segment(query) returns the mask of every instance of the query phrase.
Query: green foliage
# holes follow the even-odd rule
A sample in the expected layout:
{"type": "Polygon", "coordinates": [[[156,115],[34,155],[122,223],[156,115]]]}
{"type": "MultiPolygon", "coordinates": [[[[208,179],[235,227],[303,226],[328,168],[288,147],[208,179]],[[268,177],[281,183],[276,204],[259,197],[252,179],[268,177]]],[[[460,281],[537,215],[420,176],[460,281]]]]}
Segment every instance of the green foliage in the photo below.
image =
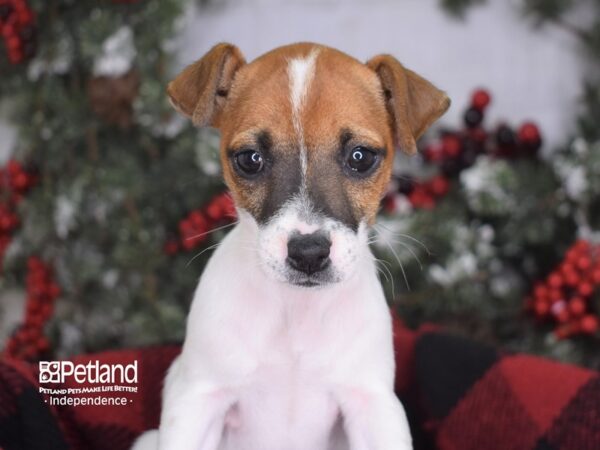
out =
{"type": "MultiPolygon", "coordinates": [[[[552,326],[538,326],[524,314],[524,300],[535,282],[544,277],[560,263],[568,246],[579,236],[598,243],[600,226],[600,68],[600,2],[593,0],[524,0],[521,5],[524,15],[539,25],[557,26],[576,37],[584,50],[590,70],[583,88],[582,112],[575,122],[578,137],[553,153],[549,160],[506,161],[480,157],[474,166],[464,171],[448,196],[434,210],[420,210],[398,218],[390,218],[385,227],[392,230],[388,238],[401,242],[395,250],[411,283],[410,289],[398,289],[403,273],[394,271],[395,290],[403,293],[396,297],[396,305],[411,324],[432,320],[440,322],[460,332],[481,337],[515,350],[537,353],[594,367],[600,367],[596,338],[582,338],[560,341],[552,334],[552,326]],[[578,15],[573,13],[579,8],[587,10],[586,20],[572,22],[578,15]],[[414,243],[413,236],[423,242],[429,251],[414,243]]],[[[475,2],[457,0],[441,2],[450,12],[464,14],[475,2]]],[[[384,244],[378,250],[381,260],[394,261],[395,257],[384,244]]],[[[595,311],[600,311],[600,299],[596,294],[595,311]]]]}
{"type": "Polygon", "coordinates": [[[411,326],[430,321],[440,323],[458,332],[481,338],[513,350],[540,354],[592,367],[598,367],[597,338],[575,339],[565,343],[554,337],[552,325],[539,326],[525,311],[525,301],[535,283],[541,280],[561,262],[567,249],[579,235],[591,239],[589,232],[600,229],[600,215],[597,203],[600,198],[600,151],[581,139],[551,160],[529,159],[505,160],[482,156],[453,183],[450,192],[432,209],[419,209],[381,217],[376,229],[374,250],[380,261],[381,278],[395,307],[411,326]]]}
{"type": "Polygon", "coordinates": [[[177,231],[177,223],[189,210],[202,206],[213,194],[223,189],[218,173],[206,173],[204,164],[217,156],[216,140],[208,132],[200,133],[174,114],[166,99],[164,89],[171,75],[165,68],[173,66],[171,56],[165,49],[185,2],[181,0],[148,0],[131,4],[77,0],[32,0],[30,4],[39,18],[39,51],[28,65],[12,66],[2,59],[0,92],[12,104],[12,119],[20,131],[15,156],[37,167],[42,176],[39,183],[21,207],[22,225],[9,249],[3,286],[23,284],[25,261],[28,256],[36,253],[53,265],[63,292],[51,327],[54,346],[64,352],[71,353],[125,345],[133,345],[182,338],[187,306],[205,258],[199,258],[187,267],[192,255],[166,256],[162,249],[169,232],[177,231]],[[119,76],[106,75],[108,95],[97,100],[92,96],[99,56],[106,52],[106,42],[120,30],[130,33],[133,48],[124,70],[140,81],[127,87],[119,76]],[[108,102],[108,109],[132,116],[129,124],[116,123],[97,113],[97,102],[108,102]],[[120,89],[134,89],[132,111],[111,99],[120,89]]]}

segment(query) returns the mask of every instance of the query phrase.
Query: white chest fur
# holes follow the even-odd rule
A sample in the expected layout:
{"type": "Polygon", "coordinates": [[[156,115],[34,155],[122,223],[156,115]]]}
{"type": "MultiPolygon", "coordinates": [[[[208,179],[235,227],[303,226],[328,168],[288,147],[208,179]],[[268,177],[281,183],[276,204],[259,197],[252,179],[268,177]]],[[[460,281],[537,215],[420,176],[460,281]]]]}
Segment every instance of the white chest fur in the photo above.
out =
{"type": "Polygon", "coordinates": [[[251,450],[410,449],[410,437],[402,408],[393,393],[394,365],[390,317],[368,248],[356,274],[344,283],[320,289],[307,289],[290,286],[265,277],[254,255],[251,224],[240,223],[227,237],[211,259],[196,290],[187,326],[187,334],[182,353],[170,370],[164,391],[159,443],[160,449],[251,450]]]}

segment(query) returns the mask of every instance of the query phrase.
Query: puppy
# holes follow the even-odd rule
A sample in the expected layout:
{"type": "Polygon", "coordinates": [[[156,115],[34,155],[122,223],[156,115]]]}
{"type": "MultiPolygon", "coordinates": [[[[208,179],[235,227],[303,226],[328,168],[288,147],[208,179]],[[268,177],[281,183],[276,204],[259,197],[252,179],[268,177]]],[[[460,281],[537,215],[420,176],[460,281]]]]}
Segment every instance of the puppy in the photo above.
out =
{"type": "Polygon", "coordinates": [[[388,55],[376,56],[364,64],[339,51],[320,45],[303,43],[280,47],[247,64],[237,47],[222,42],[185,70],[167,87],[173,106],[199,126],[213,126],[221,131],[221,161],[225,180],[237,207],[239,222],[211,257],[196,290],[187,323],[187,333],[182,352],[169,370],[164,389],[160,429],[142,434],[134,449],[188,450],[407,450],[413,447],[405,413],[393,390],[395,369],[390,315],[368,244],[368,226],[373,223],[391,175],[395,148],[414,155],[417,139],[450,105],[447,95],[388,55]]]}

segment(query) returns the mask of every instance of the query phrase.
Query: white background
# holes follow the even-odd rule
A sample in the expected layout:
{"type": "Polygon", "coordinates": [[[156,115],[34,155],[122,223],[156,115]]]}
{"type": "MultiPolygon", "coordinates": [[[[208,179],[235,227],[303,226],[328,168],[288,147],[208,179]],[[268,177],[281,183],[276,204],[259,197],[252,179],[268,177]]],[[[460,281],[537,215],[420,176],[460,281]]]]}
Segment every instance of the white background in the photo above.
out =
{"type": "MultiPolygon", "coordinates": [[[[561,30],[550,28],[536,30],[522,16],[519,10],[520,0],[488,0],[488,4],[471,10],[465,22],[450,18],[438,7],[438,0],[226,0],[221,4],[200,10],[192,5],[184,18],[181,33],[176,42],[180,55],[180,67],[174,67],[173,72],[199,57],[214,44],[220,41],[236,43],[249,60],[279,45],[299,41],[313,41],[333,46],[364,60],[378,53],[392,53],[407,66],[420,73],[448,92],[454,103],[444,121],[450,125],[458,125],[463,110],[473,89],[480,86],[489,88],[495,98],[488,118],[492,125],[503,118],[515,125],[526,119],[532,119],[539,123],[550,147],[564,142],[573,128],[573,122],[583,69],[574,39],[561,30]]],[[[0,121],[0,161],[6,157],[13,143],[14,133],[0,121]]]]}
{"type": "Polygon", "coordinates": [[[491,125],[502,119],[516,125],[527,118],[538,122],[551,145],[563,143],[572,129],[583,71],[575,40],[563,31],[550,27],[535,29],[530,22],[522,17],[519,0],[488,0],[487,5],[471,9],[464,22],[451,18],[440,8],[437,0],[231,0],[223,5],[200,11],[189,11],[180,40],[181,65],[187,64],[198,58],[216,42],[227,41],[237,44],[249,61],[276,46],[297,41],[313,41],[333,46],[363,60],[380,53],[392,53],[408,67],[420,73],[448,92],[454,103],[444,122],[458,126],[463,111],[473,89],[482,86],[490,89],[495,99],[488,115],[491,125]]]}

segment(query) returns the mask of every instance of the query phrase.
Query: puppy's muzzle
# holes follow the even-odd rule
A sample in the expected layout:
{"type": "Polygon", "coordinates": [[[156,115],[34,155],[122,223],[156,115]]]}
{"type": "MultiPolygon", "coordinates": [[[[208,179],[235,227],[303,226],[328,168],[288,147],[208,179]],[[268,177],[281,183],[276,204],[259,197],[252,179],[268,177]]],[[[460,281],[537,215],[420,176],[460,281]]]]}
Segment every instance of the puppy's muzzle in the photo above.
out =
{"type": "Polygon", "coordinates": [[[295,234],[290,237],[288,241],[288,250],[287,263],[294,269],[308,275],[314,274],[324,270],[332,263],[329,257],[330,253],[331,242],[327,236],[320,232],[315,232],[311,234],[295,234]]]}

